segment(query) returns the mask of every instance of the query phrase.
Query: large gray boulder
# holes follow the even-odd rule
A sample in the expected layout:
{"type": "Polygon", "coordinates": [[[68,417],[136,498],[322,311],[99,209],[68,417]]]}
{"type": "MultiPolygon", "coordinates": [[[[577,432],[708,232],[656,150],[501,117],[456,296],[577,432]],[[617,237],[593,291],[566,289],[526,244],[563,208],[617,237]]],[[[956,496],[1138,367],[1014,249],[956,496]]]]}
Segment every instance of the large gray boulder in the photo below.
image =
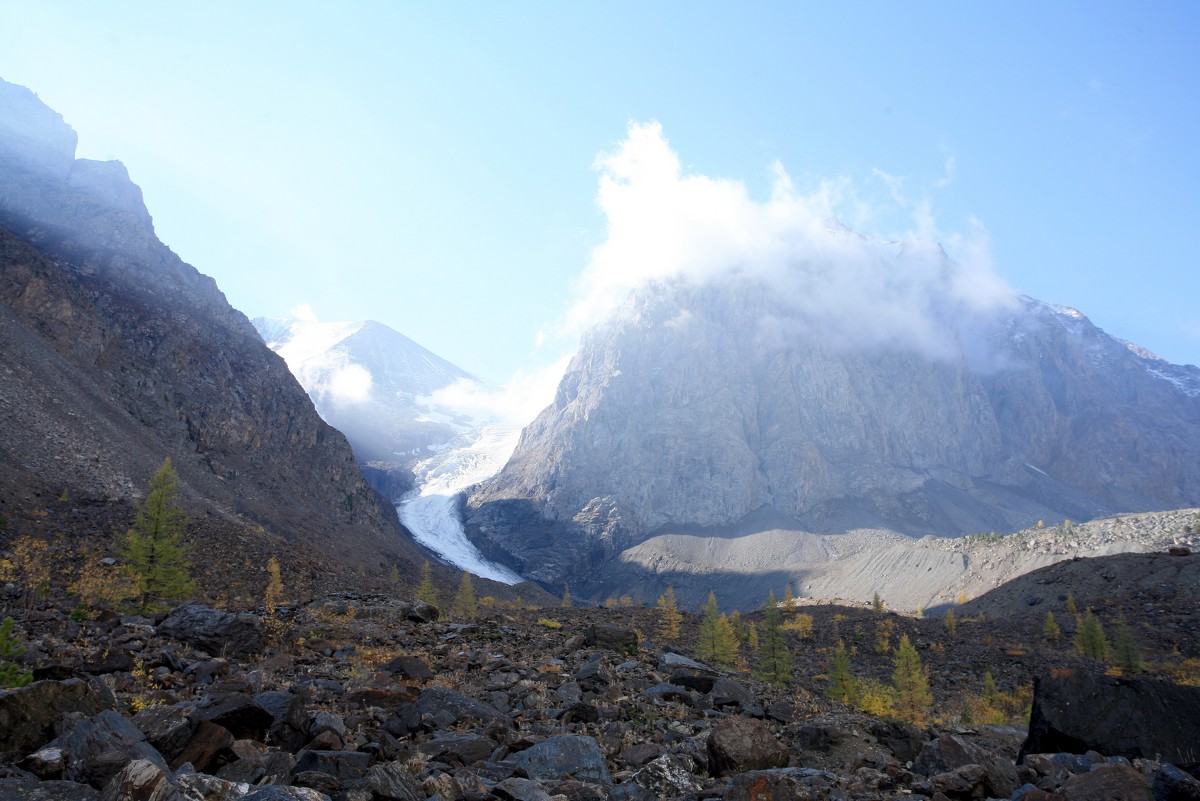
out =
{"type": "Polygon", "coordinates": [[[22,688],[0,691],[0,756],[15,761],[43,746],[54,737],[55,724],[67,713],[78,713],[89,717],[115,705],[115,698],[107,686],[97,680],[68,679],[64,681],[39,681],[22,688]]]}
{"type": "Polygon", "coordinates": [[[1171,763],[1192,773],[1200,772],[1200,753],[1195,746],[1200,740],[1200,687],[1185,686],[1146,677],[1113,677],[1083,670],[1060,670],[1036,679],[1029,733],[1019,755],[1064,752],[1078,754],[1093,750],[1105,755],[1159,760],[1171,763]]]}
{"type": "Polygon", "coordinates": [[[254,615],[224,612],[198,603],[190,603],[178,607],[157,627],[158,633],[181,641],[202,649],[213,655],[241,658],[261,653],[266,646],[261,619],[254,615]]]}

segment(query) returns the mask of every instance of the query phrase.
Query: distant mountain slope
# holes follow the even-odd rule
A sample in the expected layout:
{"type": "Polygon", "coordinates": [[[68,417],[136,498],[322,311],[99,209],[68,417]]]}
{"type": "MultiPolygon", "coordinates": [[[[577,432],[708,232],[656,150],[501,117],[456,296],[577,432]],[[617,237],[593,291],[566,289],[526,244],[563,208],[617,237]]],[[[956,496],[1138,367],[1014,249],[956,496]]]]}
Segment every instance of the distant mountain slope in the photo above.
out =
{"type": "Polygon", "coordinates": [[[343,436],[322,421],[282,360],[266,348],[245,316],[231,308],[212,280],[185,263],[157,239],[140,193],[120,163],[74,159],[75,133],[29,90],[0,81],[0,424],[0,487],[5,505],[44,504],[47,496],[135,499],[163,458],[170,455],[180,474],[187,506],[252,531],[255,525],[292,542],[313,546],[344,562],[365,563],[375,570],[417,558],[391,510],[367,485],[343,436]]]}
{"type": "Polygon", "coordinates": [[[767,286],[746,279],[718,285],[656,284],[637,290],[619,317],[589,333],[560,384],[555,402],[528,427],[506,468],[471,497],[470,528],[486,554],[507,556],[522,574],[556,582],[594,577],[649,537],[679,532],[737,538],[769,529],[832,533],[875,527],[915,535],[1017,530],[1044,521],[1085,520],[1113,513],[1191,507],[1200,503],[1200,370],[1149,359],[1095,327],[1079,312],[1022,297],[989,316],[978,315],[941,327],[944,338],[923,347],[877,342],[851,347],[779,302],[767,286]]]}
{"type": "Polygon", "coordinates": [[[427,396],[459,381],[477,383],[476,378],[378,321],[362,321],[333,323],[257,318],[253,323],[268,346],[284,358],[292,372],[311,397],[321,417],[347,436],[360,462],[385,462],[408,466],[477,423],[447,407],[437,405],[427,396]]]}

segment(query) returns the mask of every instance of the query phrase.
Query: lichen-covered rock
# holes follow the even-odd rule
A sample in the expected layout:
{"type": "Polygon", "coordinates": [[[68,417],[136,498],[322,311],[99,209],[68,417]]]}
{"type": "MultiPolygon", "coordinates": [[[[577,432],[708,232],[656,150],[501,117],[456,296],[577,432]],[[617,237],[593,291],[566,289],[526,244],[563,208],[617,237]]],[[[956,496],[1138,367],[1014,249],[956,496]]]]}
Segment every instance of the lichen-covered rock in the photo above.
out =
{"type": "Polygon", "coordinates": [[[708,737],[707,744],[711,772],[714,776],[773,768],[781,768],[788,765],[789,757],[787,749],[775,736],[767,725],[760,720],[738,716],[725,719],[714,726],[708,737]]]}

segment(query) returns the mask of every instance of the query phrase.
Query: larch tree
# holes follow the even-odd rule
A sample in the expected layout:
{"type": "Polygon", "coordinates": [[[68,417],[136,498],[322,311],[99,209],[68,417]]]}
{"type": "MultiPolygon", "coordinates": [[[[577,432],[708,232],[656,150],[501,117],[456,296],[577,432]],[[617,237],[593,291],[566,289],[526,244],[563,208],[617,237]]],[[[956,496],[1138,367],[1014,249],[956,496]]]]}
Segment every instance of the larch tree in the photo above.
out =
{"type": "Polygon", "coordinates": [[[438,606],[438,600],[432,577],[431,565],[427,559],[423,563],[420,582],[416,591],[416,598],[433,606],[438,606]]]}
{"type": "Polygon", "coordinates": [[[669,585],[667,589],[657,601],[657,605],[659,612],[659,620],[658,637],[664,641],[673,641],[679,639],[682,615],[678,608],[673,587],[669,585]]]}
{"type": "Polygon", "coordinates": [[[152,477],[145,500],[137,509],[134,524],[128,531],[119,548],[119,554],[128,564],[137,577],[141,608],[146,611],[161,602],[170,602],[192,595],[195,585],[190,576],[189,548],[183,541],[187,521],[177,503],[179,478],[168,457],[152,477]]]}
{"type": "Polygon", "coordinates": [[[894,707],[896,714],[904,720],[917,725],[923,724],[927,718],[932,705],[932,696],[929,686],[928,673],[922,664],[915,648],[905,633],[901,639],[894,656],[893,685],[895,693],[894,707]]]}
{"type": "Polygon", "coordinates": [[[762,626],[759,633],[758,664],[755,673],[760,680],[785,686],[791,678],[792,668],[792,657],[781,630],[779,606],[773,590],[767,598],[762,626]]]}
{"type": "Polygon", "coordinates": [[[451,607],[451,615],[458,619],[475,619],[478,615],[477,601],[470,572],[464,571],[456,594],[451,607]]]}
{"type": "Polygon", "coordinates": [[[854,705],[857,701],[857,686],[850,667],[850,658],[843,640],[839,639],[832,659],[830,674],[830,685],[826,690],[826,696],[847,705],[854,705]]]}
{"type": "Polygon", "coordinates": [[[719,612],[714,592],[710,592],[705,608],[705,614],[701,622],[697,650],[697,658],[703,662],[708,662],[717,667],[726,668],[733,667],[737,663],[739,647],[737,637],[727,617],[719,612]]]}

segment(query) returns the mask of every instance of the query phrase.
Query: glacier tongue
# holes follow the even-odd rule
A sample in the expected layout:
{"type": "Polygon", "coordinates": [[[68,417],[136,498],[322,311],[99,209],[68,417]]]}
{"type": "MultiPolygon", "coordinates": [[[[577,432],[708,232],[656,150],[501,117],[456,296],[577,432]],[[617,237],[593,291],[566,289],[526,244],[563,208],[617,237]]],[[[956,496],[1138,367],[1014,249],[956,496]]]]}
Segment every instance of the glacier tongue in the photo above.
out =
{"type": "Polygon", "coordinates": [[[474,575],[512,585],[525,580],[507,567],[488,561],[467,538],[458,511],[457,494],[497,473],[505,464],[514,449],[520,434],[520,426],[495,424],[484,426],[451,442],[437,454],[418,463],[414,469],[419,488],[402,497],[396,507],[400,518],[418,542],[436,553],[441,559],[474,575]]]}

